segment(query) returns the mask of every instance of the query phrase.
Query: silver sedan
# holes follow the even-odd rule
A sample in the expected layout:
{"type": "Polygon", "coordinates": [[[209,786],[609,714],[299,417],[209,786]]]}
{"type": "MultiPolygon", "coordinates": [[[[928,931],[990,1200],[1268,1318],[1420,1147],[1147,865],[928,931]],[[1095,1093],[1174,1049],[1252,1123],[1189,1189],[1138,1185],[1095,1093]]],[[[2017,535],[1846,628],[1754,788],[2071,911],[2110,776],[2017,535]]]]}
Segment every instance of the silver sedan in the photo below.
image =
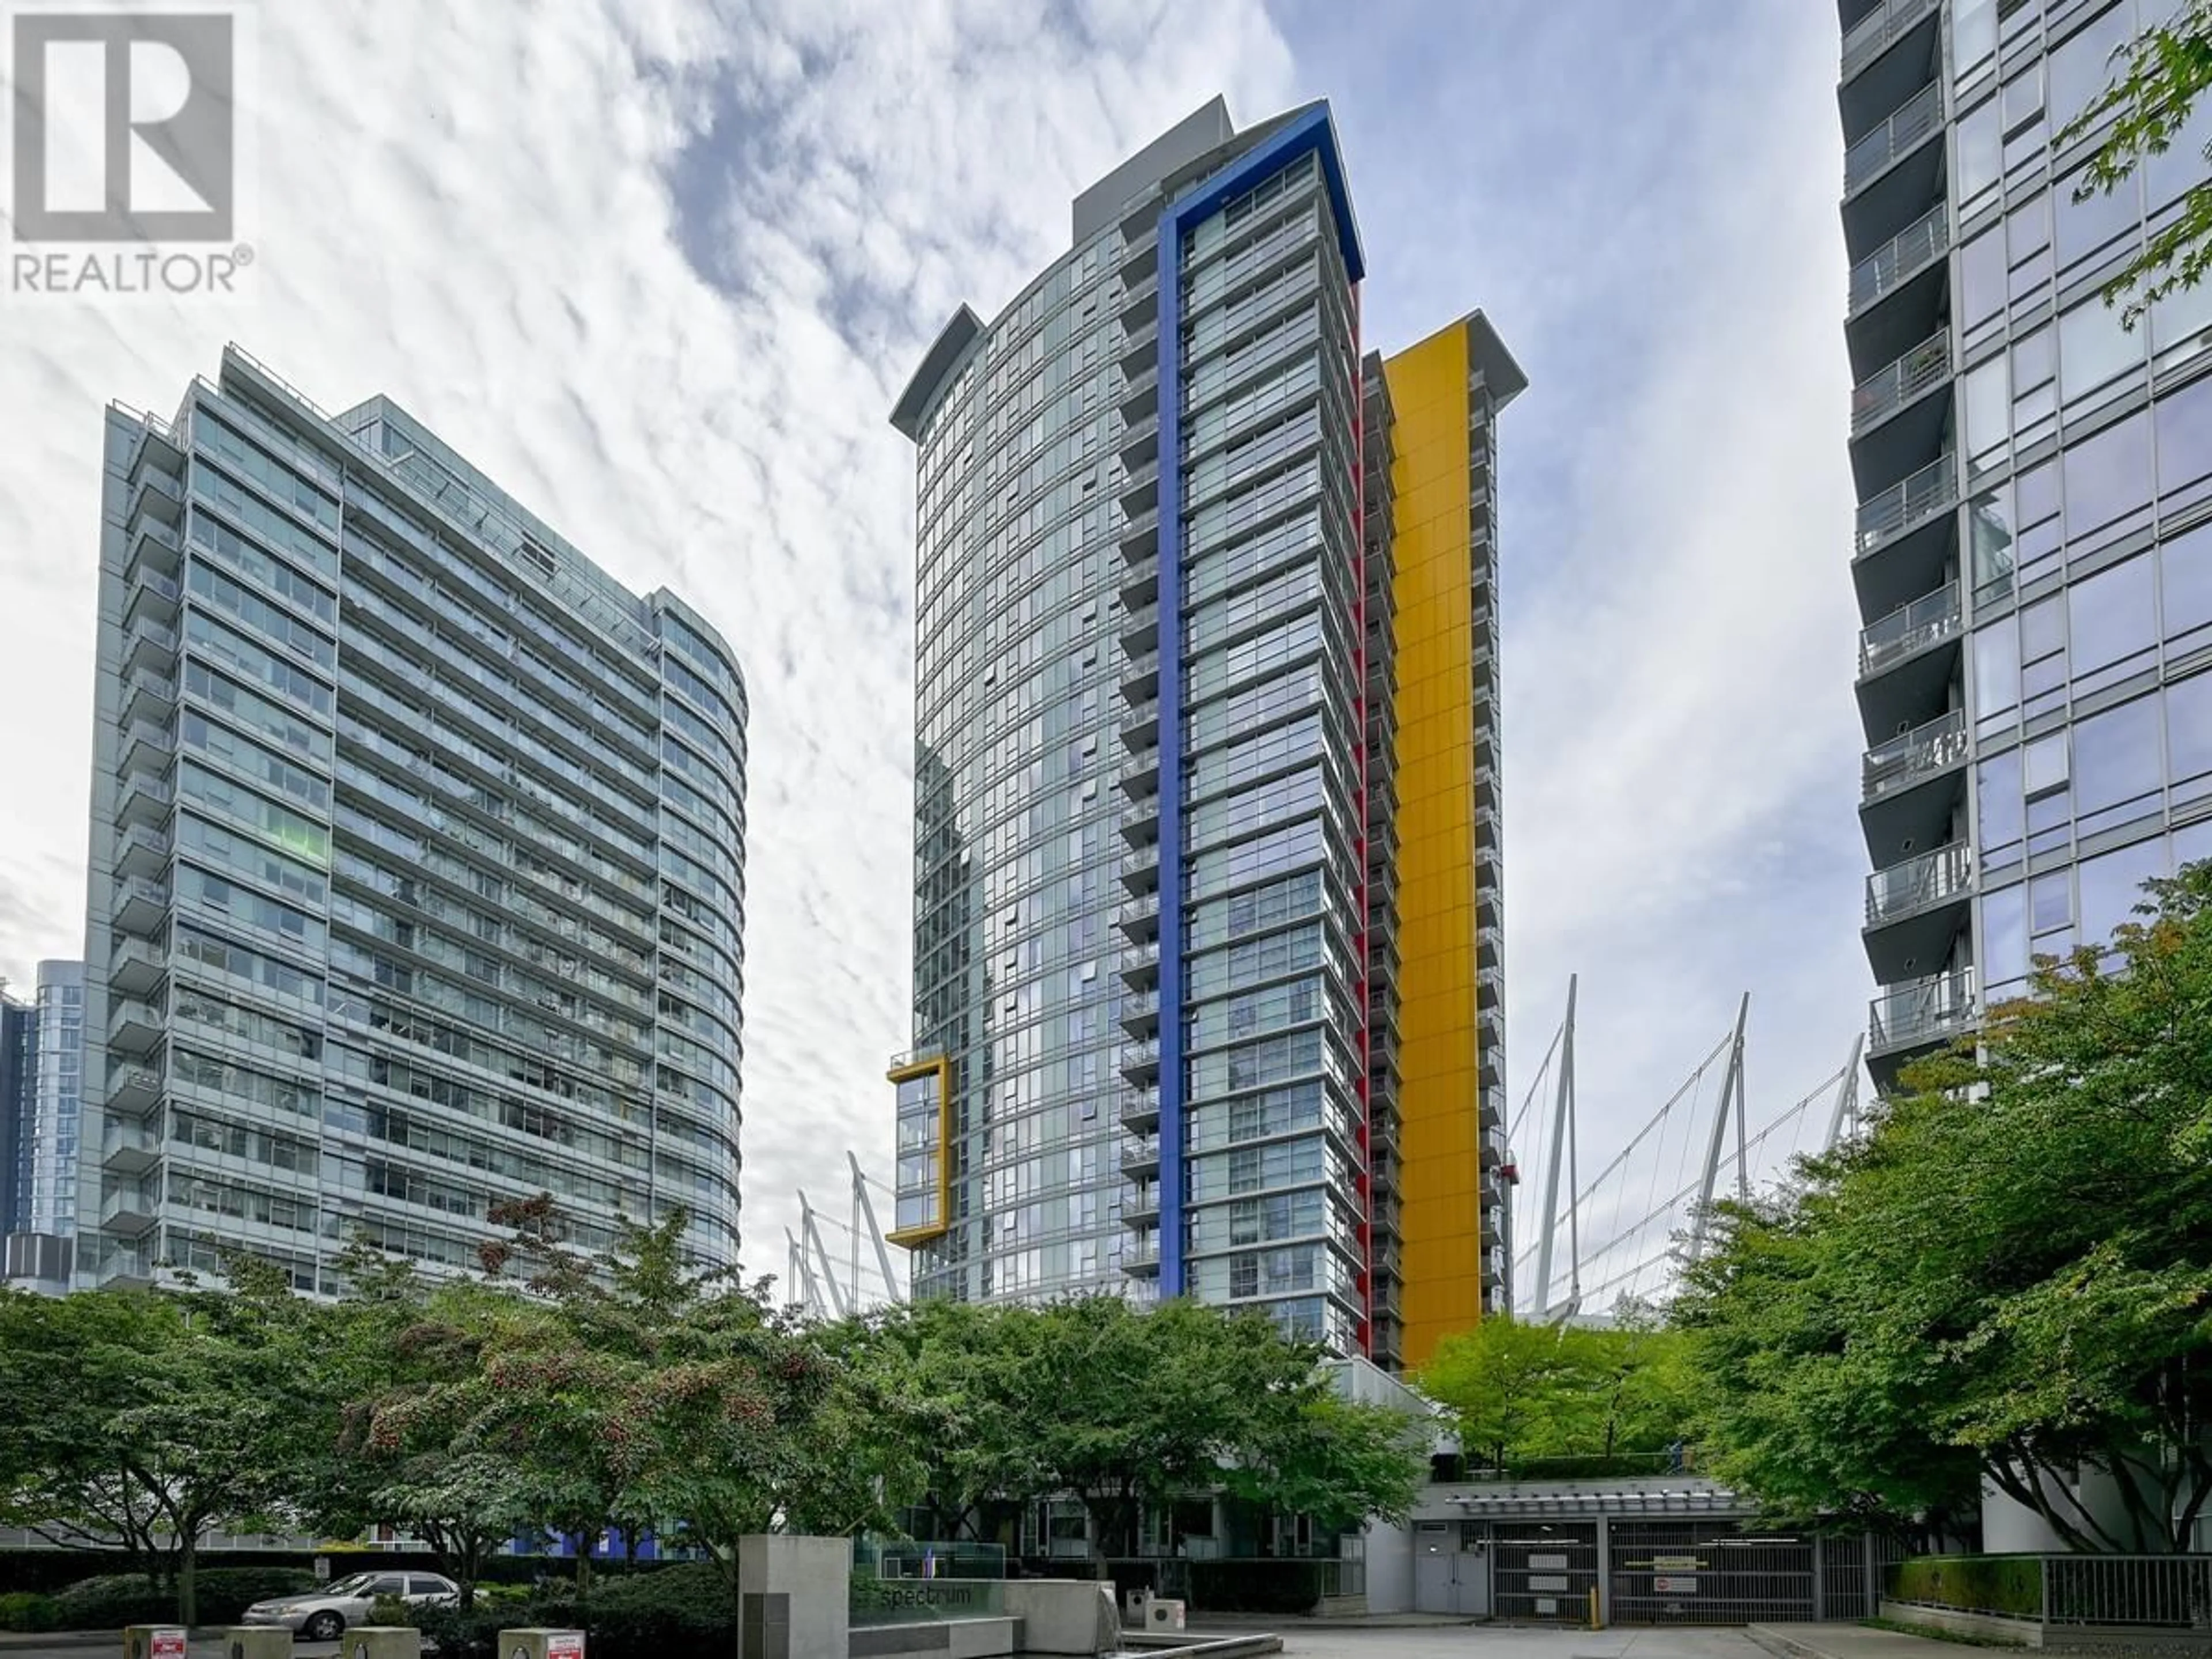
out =
{"type": "Polygon", "coordinates": [[[384,1571],[357,1573],[312,1591],[258,1602],[246,1608],[241,1622],[250,1626],[282,1626],[312,1641],[334,1640],[346,1627],[366,1622],[375,1600],[390,1596],[414,1607],[449,1606],[459,1601],[459,1585],[434,1573],[384,1571]]]}

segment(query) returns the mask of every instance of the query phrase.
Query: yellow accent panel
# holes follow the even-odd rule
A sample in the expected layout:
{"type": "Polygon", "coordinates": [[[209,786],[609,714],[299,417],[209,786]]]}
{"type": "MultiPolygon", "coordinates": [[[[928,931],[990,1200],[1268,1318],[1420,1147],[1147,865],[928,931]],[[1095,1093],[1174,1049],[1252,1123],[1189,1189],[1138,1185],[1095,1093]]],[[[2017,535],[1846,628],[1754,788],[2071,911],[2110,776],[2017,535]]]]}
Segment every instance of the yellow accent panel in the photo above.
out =
{"type": "Polygon", "coordinates": [[[1475,890],[1474,699],[1468,331],[1458,322],[1383,363],[1395,416],[1395,620],[1398,682],[1397,830],[1400,845],[1401,1031],[1404,1363],[1409,1370],[1426,1364],[1442,1336],[1471,1328],[1481,1316],[1479,1058],[1475,890]]]}
{"type": "Polygon", "coordinates": [[[887,1243],[912,1249],[940,1238],[949,1232],[951,1208],[951,1157],[952,1133],[951,1061],[950,1056],[941,1054],[890,1070],[886,1075],[892,1086],[934,1073],[938,1078],[939,1107],[937,1159],[938,1168],[938,1219],[935,1224],[889,1231],[884,1236],[887,1243]]]}

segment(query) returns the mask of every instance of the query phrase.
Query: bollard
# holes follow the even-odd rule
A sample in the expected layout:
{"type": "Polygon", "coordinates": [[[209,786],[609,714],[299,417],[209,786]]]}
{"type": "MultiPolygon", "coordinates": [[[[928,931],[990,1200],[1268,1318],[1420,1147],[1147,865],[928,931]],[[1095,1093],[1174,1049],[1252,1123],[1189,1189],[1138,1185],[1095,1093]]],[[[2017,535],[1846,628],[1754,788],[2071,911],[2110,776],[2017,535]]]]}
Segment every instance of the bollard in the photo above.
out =
{"type": "Polygon", "coordinates": [[[280,1626],[230,1626],[224,1632],[222,1652],[225,1659],[291,1659],[295,1637],[291,1631],[280,1626]]]}
{"type": "Polygon", "coordinates": [[[186,1659],[188,1650],[187,1632],[184,1627],[173,1626],[131,1626],[124,1631],[125,1659],[186,1659]]]}
{"type": "Polygon", "coordinates": [[[415,1627],[362,1626],[345,1630],[339,1640],[339,1659],[422,1659],[422,1633],[415,1627]]]}
{"type": "Polygon", "coordinates": [[[578,1631],[538,1628],[503,1629],[499,1634],[495,1647],[495,1659],[586,1659],[585,1633],[578,1631]]]}

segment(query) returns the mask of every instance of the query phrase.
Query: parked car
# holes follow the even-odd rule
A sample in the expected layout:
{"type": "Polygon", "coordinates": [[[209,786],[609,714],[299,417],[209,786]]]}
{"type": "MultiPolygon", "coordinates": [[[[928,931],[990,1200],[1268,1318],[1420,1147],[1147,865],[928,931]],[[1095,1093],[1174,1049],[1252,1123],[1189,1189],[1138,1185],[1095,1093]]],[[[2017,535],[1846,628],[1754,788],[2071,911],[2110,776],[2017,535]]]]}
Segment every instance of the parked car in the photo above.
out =
{"type": "Polygon", "coordinates": [[[242,1621],[248,1626],[283,1626],[310,1641],[334,1640],[349,1626],[366,1622],[374,1601],[386,1597],[400,1600],[411,1607],[447,1606],[459,1601],[459,1586],[442,1576],[416,1571],[382,1571],[354,1574],[312,1591],[257,1602],[246,1610],[242,1621]]]}

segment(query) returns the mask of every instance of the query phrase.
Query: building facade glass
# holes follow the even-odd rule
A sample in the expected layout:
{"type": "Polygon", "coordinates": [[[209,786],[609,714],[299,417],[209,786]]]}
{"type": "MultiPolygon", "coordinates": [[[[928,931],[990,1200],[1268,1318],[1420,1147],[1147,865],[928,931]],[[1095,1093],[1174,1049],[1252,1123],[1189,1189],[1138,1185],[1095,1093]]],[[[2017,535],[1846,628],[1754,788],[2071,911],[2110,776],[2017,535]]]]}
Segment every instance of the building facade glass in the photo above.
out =
{"type": "Polygon", "coordinates": [[[1327,106],[1316,105],[1237,133],[1218,99],[1076,199],[1072,249],[988,327],[963,307],[934,344],[892,417],[917,446],[916,1051],[897,1061],[901,1236],[916,1249],[916,1292],[985,1299],[1097,1290],[1255,1306],[1338,1352],[1397,1358],[1399,1258],[1377,1243],[1376,1218],[1397,1225],[1396,1055],[1373,1041],[1397,997],[1389,398],[1378,362],[1361,358],[1358,293],[1364,260],[1327,106]],[[933,1142],[917,1068],[939,1065],[949,1105],[933,1142]]]}
{"type": "Polygon", "coordinates": [[[0,1239],[19,1230],[21,1211],[30,1184],[28,1162],[29,1133],[35,1098],[37,1010],[0,990],[0,1239]]]}
{"type": "Polygon", "coordinates": [[[21,1133],[21,1185],[18,1231],[62,1239],[72,1237],[78,1224],[78,1165],[82,1116],[86,989],[83,963],[46,960],[37,965],[32,1108],[21,1133]]]}
{"type": "Polygon", "coordinates": [[[711,627],[671,593],[631,596],[418,423],[382,398],[331,418],[234,349],[216,383],[195,382],[172,423],[117,409],[108,417],[87,988],[88,1115],[79,1159],[81,1284],[146,1279],[165,1267],[210,1269],[241,1248],[283,1265],[302,1289],[329,1290],[331,1259],[358,1235],[439,1269],[470,1268],[501,1200],[550,1192],[578,1245],[609,1243],[618,1218],[655,1219],[682,1204],[695,1258],[733,1263],[737,1240],[746,696],[737,663],[711,627]]]}
{"type": "Polygon", "coordinates": [[[1851,454],[1861,499],[1853,568],[1863,620],[1857,693],[1868,738],[1862,813],[1871,861],[1865,940],[1878,982],[1869,1050],[1877,1082],[2025,988],[2032,957],[2103,939],[2138,900],[2140,882],[2212,853],[2212,537],[2200,528],[2212,503],[2212,287],[2172,295],[2131,331],[2101,289],[2202,179],[2210,109],[2116,192],[2073,199],[2099,133],[2061,143],[2063,131],[2107,81],[2112,52],[2165,15],[2154,0],[1845,0],[1841,105],[1847,149],[1844,218],[1852,262],[1847,335],[1856,378],[1851,454]]]}

